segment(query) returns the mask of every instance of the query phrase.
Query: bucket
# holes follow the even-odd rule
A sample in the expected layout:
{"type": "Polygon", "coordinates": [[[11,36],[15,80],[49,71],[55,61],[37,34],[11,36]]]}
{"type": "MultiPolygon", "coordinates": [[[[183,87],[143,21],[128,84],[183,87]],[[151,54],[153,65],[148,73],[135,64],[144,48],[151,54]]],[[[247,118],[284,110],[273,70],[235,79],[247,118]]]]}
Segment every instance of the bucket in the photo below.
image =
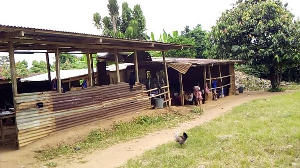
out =
{"type": "Polygon", "coordinates": [[[156,98],[154,99],[155,101],[155,108],[159,108],[159,109],[163,108],[164,98],[156,98]]]}
{"type": "Polygon", "coordinates": [[[243,87],[239,87],[239,89],[238,87],[239,93],[243,93],[244,88],[243,87]]]}

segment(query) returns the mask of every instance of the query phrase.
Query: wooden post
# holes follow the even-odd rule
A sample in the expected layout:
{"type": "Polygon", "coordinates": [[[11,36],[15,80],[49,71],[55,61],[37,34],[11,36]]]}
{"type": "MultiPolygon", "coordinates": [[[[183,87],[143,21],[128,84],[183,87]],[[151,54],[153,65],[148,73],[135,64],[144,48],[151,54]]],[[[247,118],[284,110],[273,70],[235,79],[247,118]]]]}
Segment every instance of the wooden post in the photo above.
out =
{"type": "Polygon", "coordinates": [[[9,41],[9,52],[10,68],[11,74],[12,90],[14,103],[14,107],[16,107],[15,101],[15,97],[18,93],[17,92],[17,88],[16,69],[14,55],[14,49],[13,42],[11,41],[9,41]]]}
{"type": "Polygon", "coordinates": [[[120,83],[120,76],[119,67],[119,63],[117,49],[114,49],[115,62],[116,68],[117,82],[118,83],[120,83]]]}
{"type": "MultiPolygon", "coordinates": [[[[10,64],[11,78],[12,86],[13,102],[15,114],[16,116],[17,110],[16,95],[18,94],[17,89],[17,85],[16,70],[14,54],[14,49],[13,42],[11,41],[9,41],[9,56],[10,64]]],[[[15,143],[16,142],[17,149],[19,149],[18,129],[17,124],[17,120],[15,120],[14,124],[16,125],[15,129],[16,135],[15,143]]],[[[1,139],[4,140],[4,135],[3,128],[1,128],[1,135],[2,133],[1,139]]],[[[1,125],[0,127],[2,127],[2,121],[0,121],[1,122],[0,125],[1,125]]]]}
{"type": "Polygon", "coordinates": [[[91,81],[91,86],[95,86],[95,82],[94,69],[93,65],[94,63],[93,56],[94,55],[90,54],[91,66],[91,74],[92,74],[91,78],[92,82],[91,81]]]}
{"type": "Polygon", "coordinates": [[[229,64],[229,72],[231,76],[230,77],[230,91],[231,89],[230,93],[234,95],[235,95],[236,91],[235,80],[234,65],[235,64],[229,64]]]}
{"type": "Polygon", "coordinates": [[[165,95],[165,100],[168,100],[168,103],[167,103],[170,108],[171,104],[171,98],[170,93],[169,82],[168,73],[167,66],[165,58],[165,53],[166,52],[162,51],[163,59],[164,66],[166,79],[166,85],[167,87],[165,91],[166,91],[168,96],[166,97],[165,95]]]}
{"type": "Polygon", "coordinates": [[[89,49],[87,49],[86,54],[87,59],[88,71],[88,86],[91,86],[92,81],[91,70],[91,61],[90,56],[89,49]]]}
{"type": "Polygon", "coordinates": [[[224,97],[223,92],[223,86],[224,84],[223,83],[221,69],[219,64],[219,72],[221,83],[220,87],[221,85],[221,95],[219,96],[224,97]]]}
{"type": "Polygon", "coordinates": [[[209,83],[210,89],[211,90],[212,89],[212,85],[211,74],[211,66],[208,66],[209,79],[210,85],[209,83]]]}
{"type": "Polygon", "coordinates": [[[49,58],[49,54],[47,51],[46,55],[46,59],[47,67],[48,79],[50,83],[51,81],[51,74],[50,65],[49,58]]]}
{"type": "Polygon", "coordinates": [[[141,82],[139,80],[139,74],[138,65],[137,50],[135,50],[134,53],[134,63],[135,69],[136,79],[136,83],[137,83],[141,82]]]}
{"type": "Polygon", "coordinates": [[[182,107],[184,104],[184,99],[183,86],[182,77],[182,73],[179,72],[179,77],[180,89],[181,103],[182,107]]]}
{"type": "Polygon", "coordinates": [[[58,93],[61,93],[61,88],[62,88],[61,84],[60,69],[60,61],[59,54],[60,56],[58,46],[56,46],[55,54],[56,64],[56,71],[57,85],[57,89],[58,93]]]}
{"type": "Polygon", "coordinates": [[[207,93],[206,95],[206,77],[207,73],[206,72],[206,66],[202,67],[204,68],[203,74],[204,84],[203,86],[204,92],[203,94],[205,94],[205,100],[204,100],[205,102],[208,98],[207,99],[208,95],[207,93]]]}

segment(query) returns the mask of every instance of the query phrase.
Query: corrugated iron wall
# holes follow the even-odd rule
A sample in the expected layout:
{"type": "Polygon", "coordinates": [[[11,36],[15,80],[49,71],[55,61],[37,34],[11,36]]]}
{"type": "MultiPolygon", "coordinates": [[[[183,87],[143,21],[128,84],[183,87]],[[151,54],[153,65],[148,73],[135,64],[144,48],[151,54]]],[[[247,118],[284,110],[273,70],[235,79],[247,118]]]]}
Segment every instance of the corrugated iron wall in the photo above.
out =
{"type": "Polygon", "coordinates": [[[50,133],[71,127],[81,125],[89,122],[112,117],[113,116],[137,110],[145,109],[150,107],[150,102],[147,94],[143,92],[142,85],[136,86],[134,90],[130,92],[128,83],[120,83],[116,85],[112,85],[93,87],[82,90],[75,91],[59,94],[56,92],[42,92],[19,94],[16,98],[17,107],[16,112],[16,119],[19,132],[18,135],[19,143],[20,147],[26,145],[50,134],[50,133]]]}

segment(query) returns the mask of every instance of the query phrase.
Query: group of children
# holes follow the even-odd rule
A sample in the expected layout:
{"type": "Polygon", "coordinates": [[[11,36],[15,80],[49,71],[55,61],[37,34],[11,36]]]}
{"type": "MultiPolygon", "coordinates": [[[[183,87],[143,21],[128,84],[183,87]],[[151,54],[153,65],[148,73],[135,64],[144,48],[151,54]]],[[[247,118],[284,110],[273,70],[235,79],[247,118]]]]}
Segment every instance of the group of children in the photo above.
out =
{"type": "MultiPolygon", "coordinates": [[[[201,101],[203,105],[205,101],[205,97],[209,94],[207,93],[210,93],[210,91],[207,85],[206,85],[204,90],[201,91],[201,88],[199,86],[195,86],[193,87],[193,91],[191,92],[187,92],[184,94],[185,104],[192,105],[196,104],[194,105],[198,106],[201,105],[201,101]]],[[[179,99],[182,99],[180,97],[182,96],[179,96],[179,99]]],[[[182,100],[178,100],[180,101],[182,100]]]]}

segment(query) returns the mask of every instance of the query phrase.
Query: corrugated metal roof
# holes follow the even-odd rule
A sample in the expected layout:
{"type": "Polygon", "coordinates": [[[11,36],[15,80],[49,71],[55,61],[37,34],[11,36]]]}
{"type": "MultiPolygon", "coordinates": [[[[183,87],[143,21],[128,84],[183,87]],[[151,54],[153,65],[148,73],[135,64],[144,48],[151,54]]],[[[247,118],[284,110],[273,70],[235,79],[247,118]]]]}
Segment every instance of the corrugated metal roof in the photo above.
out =
{"type": "MultiPolygon", "coordinates": [[[[86,69],[73,69],[71,70],[60,70],[60,75],[62,80],[71,78],[83,76],[88,74],[88,70],[86,69]]],[[[42,74],[34,76],[21,79],[22,82],[27,81],[43,81],[48,80],[48,75],[49,74],[46,73],[42,74]]],[[[124,64],[119,64],[119,70],[123,70],[130,66],[135,65],[131,63],[122,63],[124,64]]],[[[106,70],[111,72],[116,71],[116,66],[114,65],[110,65],[106,67],[106,70]]],[[[56,72],[51,72],[51,76],[52,78],[56,77],[56,72]]],[[[97,71],[95,67],[94,70],[95,73],[97,71]]]]}
{"type": "MultiPolygon", "coordinates": [[[[61,52],[65,52],[80,51],[86,52],[87,49],[90,49],[90,53],[105,52],[110,52],[116,49],[119,51],[129,51],[131,52],[136,50],[157,51],[164,51],[172,49],[179,49],[183,48],[183,45],[149,41],[131,40],[127,39],[115,38],[104,36],[89,34],[62,31],[43,29],[32,28],[16,26],[2,25],[0,23],[0,51],[8,51],[7,41],[12,41],[16,50],[50,50],[55,51],[57,46],[61,52]]],[[[185,47],[191,47],[190,45],[185,47]]]]}
{"type": "MultiPolygon", "coordinates": [[[[166,60],[167,64],[174,63],[187,64],[198,65],[207,65],[220,64],[229,63],[233,63],[244,62],[241,60],[229,60],[211,59],[207,59],[189,58],[173,58],[167,57],[166,60]]],[[[158,62],[163,63],[163,58],[161,57],[152,57],[152,61],[154,62],[158,62]]]]}

